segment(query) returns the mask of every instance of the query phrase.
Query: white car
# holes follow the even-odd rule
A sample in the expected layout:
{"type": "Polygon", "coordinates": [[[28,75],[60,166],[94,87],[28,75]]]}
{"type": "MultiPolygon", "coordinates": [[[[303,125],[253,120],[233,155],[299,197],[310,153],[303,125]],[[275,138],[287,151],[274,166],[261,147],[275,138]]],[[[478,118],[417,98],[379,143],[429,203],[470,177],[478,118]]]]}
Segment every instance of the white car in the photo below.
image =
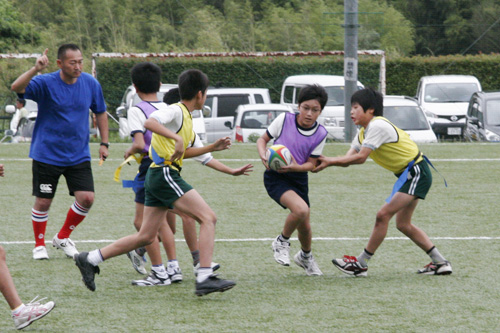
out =
{"type": "MultiPolygon", "coordinates": [[[[333,75],[295,75],[285,79],[282,87],[280,103],[291,106],[296,112],[298,107],[298,96],[301,88],[306,85],[317,84],[324,87],[328,95],[328,100],[323,110],[318,118],[318,122],[324,126],[328,132],[328,138],[331,139],[343,141],[345,136],[344,132],[345,110],[344,96],[345,90],[345,82],[343,76],[333,75]]],[[[358,89],[362,89],[365,87],[358,80],[357,85],[358,89]]]]}
{"type": "Polygon", "coordinates": [[[224,124],[233,121],[237,107],[243,104],[251,104],[272,103],[268,88],[209,88],[207,91],[207,97],[203,111],[207,136],[207,142],[213,142],[222,137],[230,136],[231,130],[224,124]]]}
{"type": "MultiPolygon", "coordinates": [[[[130,136],[130,132],[128,126],[127,113],[130,108],[140,102],[141,100],[136,92],[135,88],[133,86],[129,86],[125,92],[120,106],[116,109],[116,113],[119,118],[119,134],[122,139],[130,136]]],[[[206,143],[206,132],[203,114],[202,114],[201,110],[195,110],[191,113],[193,122],[193,128],[203,142],[206,143]]],[[[161,84],[160,90],[157,94],[158,101],[163,101],[163,97],[166,92],[173,88],[177,88],[177,84],[161,84]]]]}
{"type": "Polygon", "coordinates": [[[429,119],[433,130],[437,136],[448,138],[462,138],[465,126],[465,120],[469,101],[473,93],[482,90],[481,85],[476,77],[469,75],[437,75],[433,76],[425,76],[420,79],[417,89],[417,93],[416,97],[419,104],[429,119]]]}
{"type": "Polygon", "coordinates": [[[231,140],[238,142],[253,142],[264,133],[273,120],[280,114],[284,112],[294,113],[293,108],[286,105],[268,103],[266,104],[246,104],[238,106],[236,110],[236,114],[234,118],[234,122],[226,121],[225,125],[232,130],[231,135],[231,140]]]}
{"type": "Polygon", "coordinates": [[[437,138],[427,118],[415,99],[404,96],[386,95],[384,98],[384,107],[383,116],[386,118],[399,128],[407,132],[412,140],[419,143],[430,143],[437,142],[437,138]]]}

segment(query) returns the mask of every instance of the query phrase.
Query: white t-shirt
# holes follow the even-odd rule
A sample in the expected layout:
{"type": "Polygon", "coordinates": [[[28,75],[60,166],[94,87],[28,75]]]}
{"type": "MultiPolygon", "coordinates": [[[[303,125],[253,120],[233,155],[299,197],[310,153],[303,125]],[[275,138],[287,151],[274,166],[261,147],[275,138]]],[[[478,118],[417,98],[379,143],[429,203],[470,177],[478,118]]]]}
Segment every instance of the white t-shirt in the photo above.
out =
{"type": "MultiPolygon", "coordinates": [[[[146,122],[146,117],[143,111],[135,106],[134,106],[129,109],[127,117],[128,121],[128,126],[130,131],[130,135],[133,136],[134,133],[140,132],[145,133],[146,131],[144,124],[145,120],[146,122]]],[[[168,107],[166,103],[160,102],[149,102],[150,104],[158,109],[164,109],[168,107]]]]}
{"type": "Polygon", "coordinates": [[[365,130],[364,137],[365,137],[362,146],[359,142],[359,131],[358,133],[352,142],[351,147],[352,148],[359,152],[363,146],[374,150],[378,148],[383,144],[387,143],[396,142],[398,141],[398,134],[395,128],[391,124],[384,120],[380,119],[375,119],[370,122],[365,130]]]}
{"type": "MultiPolygon", "coordinates": [[[[168,106],[162,102],[165,106],[158,110],[153,112],[149,117],[155,119],[162,125],[176,133],[182,125],[183,118],[182,109],[177,105],[172,105],[168,106]],[[165,126],[166,123],[169,126],[165,126]]],[[[210,153],[206,153],[201,155],[193,157],[191,158],[205,165],[214,158],[210,153]]],[[[195,137],[194,142],[189,143],[188,147],[203,147],[203,143],[197,134],[195,132],[195,137]]],[[[145,117],[141,110],[139,110],[141,114],[145,117]]],[[[132,128],[130,128],[131,132],[132,134],[132,128]]]]}
{"type": "MultiPolygon", "coordinates": [[[[284,125],[285,117],[286,113],[284,112],[277,116],[267,129],[269,135],[274,139],[278,137],[281,133],[282,129],[284,125]]],[[[297,130],[302,134],[306,136],[312,135],[316,130],[319,125],[320,124],[316,122],[314,126],[310,129],[306,129],[302,128],[297,125],[297,130]]],[[[324,146],[326,142],[326,137],[314,150],[311,155],[316,156],[320,156],[323,150],[324,146]]]]}

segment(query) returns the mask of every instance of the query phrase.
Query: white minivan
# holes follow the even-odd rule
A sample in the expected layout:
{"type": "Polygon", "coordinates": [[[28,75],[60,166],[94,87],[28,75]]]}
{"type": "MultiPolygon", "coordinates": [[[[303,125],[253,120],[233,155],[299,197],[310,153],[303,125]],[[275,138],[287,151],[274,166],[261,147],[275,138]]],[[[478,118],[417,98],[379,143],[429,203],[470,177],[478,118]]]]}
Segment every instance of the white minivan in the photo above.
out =
{"type": "MultiPolygon", "coordinates": [[[[344,131],[345,106],[344,99],[345,84],[343,76],[331,75],[298,75],[287,77],[283,84],[281,93],[280,104],[289,105],[296,111],[298,111],[298,97],[300,89],[306,85],[317,84],[324,87],[328,95],[328,100],[324,109],[318,118],[318,122],[327,128],[329,139],[339,140],[343,141],[345,136],[344,131]]],[[[365,87],[358,80],[357,84],[359,90],[365,87]]]]}
{"type": "Polygon", "coordinates": [[[449,138],[462,138],[466,122],[466,115],[469,102],[473,93],[482,90],[480,82],[476,77],[469,75],[436,75],[432,76],[425,76],[421,78],[418,84],[416,97],[419,104],[424,111],[430,122],[433,130],[438,137],[449,138]]]}

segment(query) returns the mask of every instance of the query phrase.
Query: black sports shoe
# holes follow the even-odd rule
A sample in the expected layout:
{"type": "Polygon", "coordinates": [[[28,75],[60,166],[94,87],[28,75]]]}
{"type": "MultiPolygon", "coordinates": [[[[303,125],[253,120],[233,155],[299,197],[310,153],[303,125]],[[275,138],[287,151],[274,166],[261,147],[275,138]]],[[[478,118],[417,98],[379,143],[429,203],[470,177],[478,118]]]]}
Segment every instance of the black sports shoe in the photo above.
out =
{"type": "Polygon", "coordinates": [[[89,253],[87,252],[82,252],[75,255],[74,259],[77,266],[80,270],[82,276],[82,280],[87,288],[92,291],[95,291],[96,287],[94,281],[95,273],[99,274],[100,270],[98,266],[94,266],[88,262],[87,258],[89,253]]]}
{"type": "Polygon", "coordinates": [[[202,296],[210,293],[217,292],[223,292],[232,288],[237,284],[233,281],[229,280],[220,279],[214,274],[208,278],[204,281],[200,283],[196,282],[196,289],[195,294],[198,296],[202,296]]]}

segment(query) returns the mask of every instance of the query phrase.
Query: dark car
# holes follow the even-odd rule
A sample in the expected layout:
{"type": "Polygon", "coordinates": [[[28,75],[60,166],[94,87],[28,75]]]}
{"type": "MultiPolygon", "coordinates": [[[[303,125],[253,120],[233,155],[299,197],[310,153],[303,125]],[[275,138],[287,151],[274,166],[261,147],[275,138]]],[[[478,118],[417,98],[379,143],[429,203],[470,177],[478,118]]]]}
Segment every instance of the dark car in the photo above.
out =
{"type": "Polygon", "coordinates": [[[500,142],[500,92],[477,92],[472,95],[469,103],[466,118],[466,126],[464,134],[464,139],[472,141],[477,141],[500,142]]]}

